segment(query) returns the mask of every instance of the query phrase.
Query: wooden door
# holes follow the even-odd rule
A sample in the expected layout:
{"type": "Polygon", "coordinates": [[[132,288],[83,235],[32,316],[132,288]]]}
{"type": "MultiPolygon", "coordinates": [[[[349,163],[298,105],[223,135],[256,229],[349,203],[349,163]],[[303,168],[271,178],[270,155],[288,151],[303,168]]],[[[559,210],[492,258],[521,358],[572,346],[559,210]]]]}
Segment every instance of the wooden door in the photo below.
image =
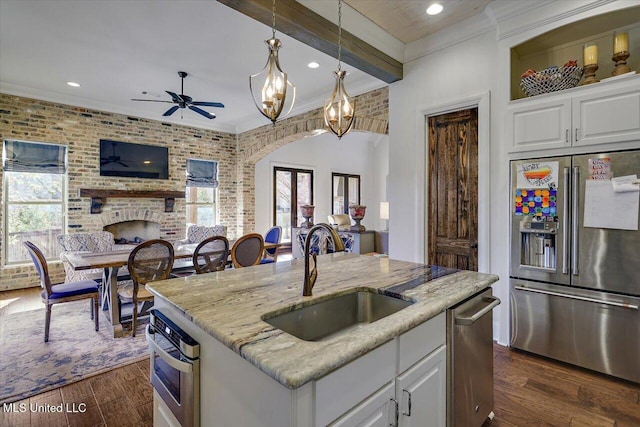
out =
{"type": "Polygon", "coordinates": [[[474,108],[429,118],[429,174],[428,263],[447,267],[477,271],[478,267],[477,215],[478,193],[478,109],[474,108]]]}

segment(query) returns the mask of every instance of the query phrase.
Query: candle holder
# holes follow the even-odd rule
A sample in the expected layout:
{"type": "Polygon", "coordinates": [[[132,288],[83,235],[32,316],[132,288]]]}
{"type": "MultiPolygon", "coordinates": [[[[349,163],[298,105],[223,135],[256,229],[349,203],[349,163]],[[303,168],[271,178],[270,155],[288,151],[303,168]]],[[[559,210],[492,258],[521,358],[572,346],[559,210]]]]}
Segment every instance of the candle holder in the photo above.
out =
{"type": "Polygon", "coordinates": [[[312,216],[313,218],[315,206],[311,205],[303,205],[300,207],[301,213],[301,215],[305,218],[305,222],[303,222],[300,226],[300,227],[305,228],[310,228],[314,225],[311,220],[312,216]]]}
{"type": "Polygon", "coordinates": [[[361,220],[365,217],[366,206],[362,205],[349,205],[349,213],[351,217],[356,223],[356,224],[350,227],[350,231],[361,232],[365,231],[366,229],[364,226],[360,225],[361,220]]]}
{"type": "Polygon", "coordinates": [[[598,68],[598,64],[588,64],[590,65],[585,65],[583,68],[585,78],[582,84],[583,85],[585,85],[599,82],[600,80],[595,77],[596,71],[598,68]]]}
{"type": "Polygon", "coordinates": [[[618,52],[613,54],[612,60],[615,62],[615,66],[611,73],[612,76],[615,76],[631,72],[631,68],[627,65],[626,60],[629,58],[630,54],[628,51],[618,52]]]}

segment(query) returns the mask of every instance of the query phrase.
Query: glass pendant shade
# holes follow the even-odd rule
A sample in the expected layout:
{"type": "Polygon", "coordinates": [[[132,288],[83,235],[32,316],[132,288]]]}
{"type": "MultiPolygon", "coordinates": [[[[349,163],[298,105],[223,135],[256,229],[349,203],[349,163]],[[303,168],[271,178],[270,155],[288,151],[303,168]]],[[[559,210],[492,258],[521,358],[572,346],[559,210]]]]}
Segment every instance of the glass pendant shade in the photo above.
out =
{"type": "Polygon", "coordinates": [[[279,39],[274,37],[264,42],[268,45],[269,54],[267,62],[264,68],[258,73],[250,76],[250,87],[253,99],[256,106],[261,113],[275,124],[276,121],[281,114],[287,103],[287,109],[284,117],[291,111],[295,100],[295,86],[287,79],[287,74],[282,71],[279,64],[278,51],[282,44],[279,39]]]}
{"type": "Polygon", "coordinates": [[[344,87],[344,78],[347,72],[340,70],[334,72],[336,81],[333,92],[330,98],[325,101],[324,110],[324,115],[325,123],[334,134],[340,139],[342,136],[350,131],[354,123],[355,99],[348,95],[344,87]]]}

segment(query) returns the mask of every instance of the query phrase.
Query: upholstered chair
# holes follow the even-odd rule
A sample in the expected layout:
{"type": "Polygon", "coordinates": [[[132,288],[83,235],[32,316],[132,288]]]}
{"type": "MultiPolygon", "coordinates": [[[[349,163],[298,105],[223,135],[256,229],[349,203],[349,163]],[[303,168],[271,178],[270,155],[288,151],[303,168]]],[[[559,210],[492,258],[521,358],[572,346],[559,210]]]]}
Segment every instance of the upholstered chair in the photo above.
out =
{"type": "Polygon", "coordinates": [[[47,262],[42,252],[33,243],[26,241],[24,243],[34,264],[40,279],[40,284],[43,289],[41,293],[42,301],[46,305],[45,322],[44,342],[48,342],[50,326],[52,306],[55,304],[62,303],[84,299],[92,298],[92,305],[91,316],[95,322],[95,330],[99,331],[98,294],[99,284],[92,280],[85,280],[67,283],[57,284],[52,284],[49,275],[47,262]]]}
{"type": "MultiPolygon", "coordinates": [[[[272,226],[267,232],[264,237],[265,243],[280,243],[282,234],[282,226],[272,226]]],[[[277,260],[279,250],[279,246],[275,247],[265,248],[263,256],[260,262],[262,264],[276,262],[277,260]]]]}
{"type": "Polygon", "coordinates": [[[67,256],[67,252],[105,252],[113,250],[114,238],[113,234],[107,231],[98,231],[89,233],[75,233],[60,235],[57,236],[58,242],[63,250],[60,255],[66,275],[66,282],[72,282],[84,280],[94,280],[102,278],[102,269],[93,269],[89,270],[75,271],[69,262],[67,256]]]}
{"type": "Polygon", "coordinates": [[[227,231],[227,227],[223,225],[207,226],[191,225],[187,227],[186,238],[176,242],[176,248],[180,245],[191,244],[196,244],[201,242],[205,240],[206,238],[216,236],[226,236],[227,231]]]}

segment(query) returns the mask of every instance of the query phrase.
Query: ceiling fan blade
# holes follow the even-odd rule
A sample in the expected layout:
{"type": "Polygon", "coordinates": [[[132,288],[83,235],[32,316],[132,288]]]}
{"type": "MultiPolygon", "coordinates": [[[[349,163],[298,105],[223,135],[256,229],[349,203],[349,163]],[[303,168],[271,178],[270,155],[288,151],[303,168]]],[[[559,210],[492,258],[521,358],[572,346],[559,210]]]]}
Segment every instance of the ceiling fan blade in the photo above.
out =
{"type": "Polygon", "coordinates": [[[142,99],[130,99],[133,101],[139,101],[154,102],[171,103],[173,103],[173,101],[160,100],[142,99]]]}
{"type": "Polygon", "coordinates": [[[128,167],[130,166],[126,164],[121,161],[117,161],[116,163],[122,165],[120,166],[128,167]]]}
{"type": "Polygon", "coordinates": [[[209,119],[213,119],[216,118],[216,115],[208,112],[197,107],[192,105],[189,105],[188,108],[197,113],[209,119]]]}
{"type": "Polygon", "coordinates": [[[182,103],[183,101],[183,100],[180,96],[173,92],[168,91],[164,91],[167,93],[172,97],[173,101],[174,102],[178,103],[182,103]]]}
{"type": "Polygon", "coordinates": [[[169,116],[173,114],[173,113],[179,109],[179,106],[175,105],[166,111],[163,115],[164,116],[169,116]]]}
{"type": "Polygon", "coordinates": [[[111,161],[109,160],[101,160],[100,163],[100,165],[105,165],[109,163],[111,163],[111,161]]]}
{"type": "Polygon", "coordinates": [[[192,102],[191,105],[202,106],[216,107],[220,108],[224,108],[224,104],[217,102],[199,102],[195,101],[197,102],[192,102]]]}

